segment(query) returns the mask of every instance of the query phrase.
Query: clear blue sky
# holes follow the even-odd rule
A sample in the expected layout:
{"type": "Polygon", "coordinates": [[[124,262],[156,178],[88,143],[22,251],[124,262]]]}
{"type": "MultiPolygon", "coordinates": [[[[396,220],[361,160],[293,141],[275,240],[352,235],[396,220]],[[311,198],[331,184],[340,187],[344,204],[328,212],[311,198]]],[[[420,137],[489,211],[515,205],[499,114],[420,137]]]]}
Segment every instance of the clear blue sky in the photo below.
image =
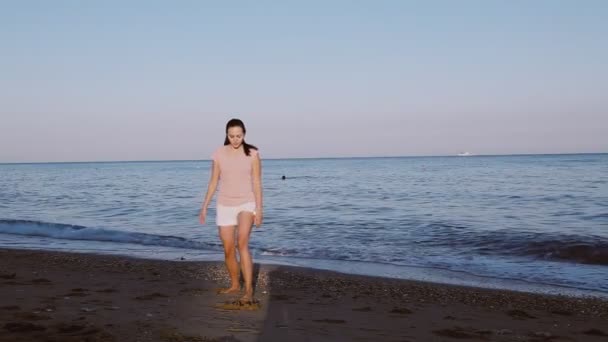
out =
{"type": "Polygon", "coordinates": [[[248,141],[259,146],[263,157],[391,156],[400,155],[449,155],[464,151],[483,154],[608,152],[608,0],[471,1],[47,1],[0,1],[0,162],[128,160],[206,159],[223,140],[225,122],[234,116],[243,119],[248,127],[248,141]]]}

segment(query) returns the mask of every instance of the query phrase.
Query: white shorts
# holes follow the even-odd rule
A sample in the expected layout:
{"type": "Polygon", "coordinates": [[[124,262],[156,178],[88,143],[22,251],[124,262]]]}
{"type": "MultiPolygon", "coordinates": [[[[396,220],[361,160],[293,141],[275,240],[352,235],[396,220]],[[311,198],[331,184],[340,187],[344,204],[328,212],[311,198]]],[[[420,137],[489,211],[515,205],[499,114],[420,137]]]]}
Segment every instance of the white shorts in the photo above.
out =
{"type": "Polygon", "coordinates": [[[255,202],[249,202],[236,206],[232,206],[216,205],[216,224],[219,226],[236,226],[238,223],[238,214],[244,211],[251,212],[255,215],[256,206],[255,202]]]}

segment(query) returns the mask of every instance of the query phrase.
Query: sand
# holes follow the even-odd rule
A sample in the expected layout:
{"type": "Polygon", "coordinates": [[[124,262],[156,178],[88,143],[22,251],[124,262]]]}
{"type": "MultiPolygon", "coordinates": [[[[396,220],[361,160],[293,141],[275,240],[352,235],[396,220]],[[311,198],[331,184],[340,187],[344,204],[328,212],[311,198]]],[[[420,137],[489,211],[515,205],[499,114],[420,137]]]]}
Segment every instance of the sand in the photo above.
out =
{"type": "Polygon", "coordinates": [[[210,262],[146,260],[117,256],[2,249],[0,253],[0,341],[306,341],[608,341],[608,301],[596,298],[577,298],[485,289],[352,275],[302,268],[256,264],[255,271],[257,304],[242,306],[233,304],[238,296],[216,294],[218,288],[228,285],[228,276],[222,263],[210,262]]]}

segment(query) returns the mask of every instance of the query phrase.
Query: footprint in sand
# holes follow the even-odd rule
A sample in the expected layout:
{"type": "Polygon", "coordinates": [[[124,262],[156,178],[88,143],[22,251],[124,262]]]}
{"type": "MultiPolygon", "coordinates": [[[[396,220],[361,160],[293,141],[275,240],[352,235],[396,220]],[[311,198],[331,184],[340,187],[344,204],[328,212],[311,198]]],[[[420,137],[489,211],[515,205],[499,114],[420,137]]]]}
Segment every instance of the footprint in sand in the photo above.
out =
{"type": "Polygon", "coordinates": [[[83,325],[71,324],[63,323],[59,323],[54,326],[56,330],[60,333],[72,333],[80,331],[86,328],[87,327],[83,325]]]}
{"type": "Polygon", "coordinates": [[[50,316],[32,313],[33,312],[18,312],[13,315],[16,319],[30,321],[50,320],[51,318],[50,316]]]}
{"type": "Polygon", "coordinates": [[[243,302],[239,300],[236,301],[228,302],[214,305],[216,309],[232,310],[236,310],[253,311],[258,310],[262,307],[261,306],[260,302],[256,300],[249,302],[243,302]]]}
{"type": "Polygon", "coordinates": [[[107,306],[109,307],[104,307],[104,310],[115,311],[115,310],[119,310],[121,308],[117,306],[107,306]]]}
{"type": "Polygon", "coordinates": [[[135,297],[136,300],[150,300],[158,298],[167,298],[170,296],[160,293],[154,293],[146,295],[135,297]]]}
{"type": "Polygon", "coordinates": [[[36,331],[42,331],[46,330],[46,327],[39,325],[34,324],[27,322],[11,322],[4,325],[4,329],[8,330],[9,332],[26,333],[36,331]]]}
{"type": "Polygon", "coordinates": [[[345,320],[337,319],[321,319],[319,320],[313,320],[313,322],[324,323],[339,324],[343,324],[347,322],[345,320]]]}
{"type": "Polygon", "coordinates": [[[209,290],[202,288],[186,288],[186,289],[179,290],[180,294],[192,295],[196,296],[200,296],[208,292],[209,290]]]}
{"type": "Polygon", "coordinates": [[[462,328],[457,327],[452,329],[447,329],[435,330],[432,332],[436,335],[444,337],[456,338],[461,339],[468,339],[475,338],[475,336],[463,330],[462,328]]]}
{"type": "Polygon", "coordinates": [[[36,308],[32,311],[37,312],[51,312],[56,311],[56,307],[54,305],[50,304],[44,306],[36,308]]]}
{"type": "MultiPolygon", "coordinates": [[[[190,335],[186,335],[179,332],[174,328],[165,328],[167,329],[162,329],[158,332],[162,341],[208,341],[207,337],[202,337],[199,335],[194,336],[190,335]]],[[[221,341],[225,341],[222,338],[221,341]]]]}
{"type": "Polygon", "coordinates": [[[411,314],[412,312],[412,311],[406,308],[398,308],[394,307],[390,312],[390,313],[401,314],[411,314]]]}
{"type": "Polygon", "coordinates": [[[110,288],[106,288],[108,289],[97,290],[94,292],[101,293],[114,293],[118,292],[118,290],[110,288]]]}
{"type": "Polygon", "coordinates": [[[572,316],[573,314],[573,312],[567,310],[557,309],[556,310],[552,310],[551,313],[554,314],[565,316],[572,316]]]}
{"type": "Polygon", "coordinates": [[[259,333],[259,330],[250,328],[249,328],[230,327],[225,330],[228,332],[234,332],[239,333],[243,332],[248,333],[259,333]]]}
{"type": "Polygon", "coordinates": [[[358,308],[353,308],[352,311],[364,312],[368,312],[372,311],[372,308],[368,306],[364,307],[358,308]]]}
{"type": "Polygon", "coordinates": [[[593,336],[608,336],[608,334],[603,332],[604,331],[597,329],[594,328],[587,330],[583,332],[583,334],[593,336]]]}
{"type": "Polygon", "coordinates": [[[77,324],[61,322],[50,327],[50,330],[60,335],[53,338],[52,340],[62,341],[66,340],[66,335],[70,336],[69,341],[109,341],[115,341],[115,338],[103,330],[96,326],[83,322],[83,324],[77,324]]]}
{"type": "Polygon", "coordinates": [[[7,285],[28,285],[27,283],[23,283],[14,281],[7,281],[2,284],[7,285]]]}
{"type": "Polygon", "coordinates": [[[279,301],[283,301],[291,299],[291,296],[286,295],[282,294],[274,294],[270,296],[270,299],[273,300],[279,301]]]}
{"type": "Polygon", "coordinates": [[[512,310],[506,311],[509,316],[513,318],[522,320],[527,319],[535,319],[536,317],[531,315],[526,312],[522,310],[518,310],[516,309],[512,310]]]}
{"type": "Polygon", "coordinates": [[[31,280],[31,283],[36,284],[41,284],[39,285],[45,284],[49,284],[53,283],[49,280],[44,278],[39,278],[31,280]]]}
{"type": "Polygon", "coordinates": [[[20,310],[20,307],[15,305],[10,305],[12,306],[8,306],[0,307],[0,309],[5,310],[11,311],[16,310],[20,310]]]}

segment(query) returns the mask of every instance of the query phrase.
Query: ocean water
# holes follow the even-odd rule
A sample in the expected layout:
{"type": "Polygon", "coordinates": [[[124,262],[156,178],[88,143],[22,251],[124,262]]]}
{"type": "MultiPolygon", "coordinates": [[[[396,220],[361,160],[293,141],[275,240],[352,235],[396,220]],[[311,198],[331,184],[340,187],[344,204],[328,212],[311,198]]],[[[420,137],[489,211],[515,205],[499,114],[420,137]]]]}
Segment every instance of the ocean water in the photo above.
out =
{"type": "MultiPolygon", "coordinates": [[[[265,223],[252,234],[251,246],[255,261],[335,270],[342,272],[531,291],[608,296],[608,154],[556,155],[311,159],[263,160],[265,223]]],[[[211,205],[209,224],[199,225],[197,216],[209,177],[210,161],[155,162],[0,164],[0,247],[118,254],[149,258],[199,260],[223,260],[222,248],[214,224],[215,204],[211,205]]]]}

